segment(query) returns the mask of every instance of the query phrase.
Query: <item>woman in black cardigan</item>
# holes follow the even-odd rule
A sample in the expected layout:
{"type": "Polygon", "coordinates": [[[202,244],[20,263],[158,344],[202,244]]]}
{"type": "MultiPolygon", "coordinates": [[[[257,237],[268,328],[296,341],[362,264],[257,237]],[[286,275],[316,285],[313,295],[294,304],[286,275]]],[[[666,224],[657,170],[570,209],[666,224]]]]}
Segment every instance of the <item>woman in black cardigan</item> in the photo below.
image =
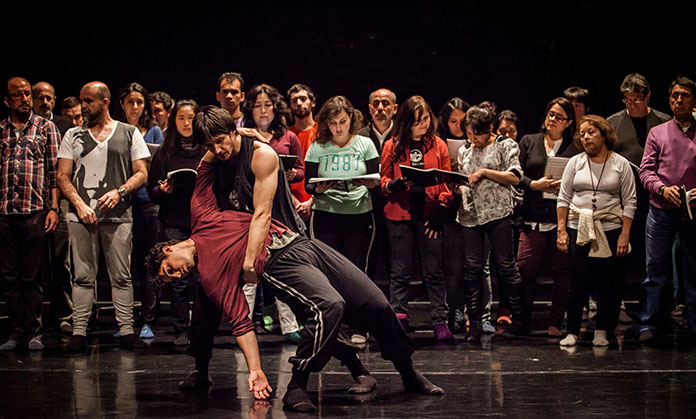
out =
{"type": "MultiPolygon", "coordinates": [[[[170,115],[167,132],[162,145],[153,157],[146,187],[151,200],[159,205],[158,217],[161,223],[160,239],[165,241],[173,239],[182,240],[191,236],[191,225],[190,203],[192,198],[195,181],[195,177],[188,178],[190,181],[178,181],[168,178],[168,172],[179,169],[196,169],[206,151],[204,147],[194,142],[192,134],[193,118],[199,110],[198,104],[192,100],[180,100],[175,105],[170,115]]],[[[172,292],[171,303],[174,327],[176,336],[175,345],[188,345],[190,282],[195,282],[198,274],[195,270],[181,278],[171,281],[172,292]]],[[[159,289],[150,286],[148,294],[142,303],[145,322],[153,322],[159,297],[159,289]]]]}
{"type": "Polygon", "coordinates": [[[517,259],[523,286],[523,318],[521,322],[529,331],[534,300],[536,280],[544,265],[548,266],[554,280],[552,302],[548,330],[549,336],[560,337],[561,333],[560,329],[568,299],[570,280],[570,270],[568,256],[556,248],[556,200],[561,180],[543,176],[549,156],[564,157],[571,157],[579,152],[572,143],[575,126],[574,108],[570,100],[560,97],[551,101],[546,107],[542,131],[536,134],[525,135],[520,141],[520,161],[524,174],[520,184],[525,192],[522,207],[522,218],[525,223],[520,235],[517,259]]]}

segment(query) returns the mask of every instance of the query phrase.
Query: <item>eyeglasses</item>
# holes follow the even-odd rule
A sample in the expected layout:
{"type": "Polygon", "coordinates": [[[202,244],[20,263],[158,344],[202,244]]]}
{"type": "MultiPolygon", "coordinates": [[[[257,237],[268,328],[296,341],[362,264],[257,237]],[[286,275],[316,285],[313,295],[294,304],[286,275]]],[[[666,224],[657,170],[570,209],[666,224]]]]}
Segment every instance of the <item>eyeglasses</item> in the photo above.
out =
{"type": "Polygon", "coordinates": [[[627,105],[630,104],[635,104],[637,105],[642,103],[645,102],[645,97],[641,98],[632,99],[626,98],[622,99],[623,103],[627,105]]]}
{"type": "Polygon", "coordinates": [[[564,117],[560,114],[558,114],[552,111],[549,111],[547,115],[549,119],[553,119],[559,121],[559,122],[563,122],[569,120],[569,118],[566,118],[564,117]]]}

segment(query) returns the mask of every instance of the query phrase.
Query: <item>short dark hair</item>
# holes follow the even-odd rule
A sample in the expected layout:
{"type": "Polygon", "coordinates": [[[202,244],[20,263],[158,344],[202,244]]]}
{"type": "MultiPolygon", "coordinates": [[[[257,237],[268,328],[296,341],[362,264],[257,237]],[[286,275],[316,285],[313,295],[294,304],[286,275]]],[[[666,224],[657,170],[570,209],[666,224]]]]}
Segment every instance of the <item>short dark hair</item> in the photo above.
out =
{"type": "Polygon", "coordinates": [[[149,251],[147,256],[145,257],[145,261],[146,271],[154,278],[158,278],[162,262],[166,257],[163,250],[163,247],[168,246],[172,246],[180,242],[180,240],[173,239],[168,241],[156,243],[149,251]]]}
{"type": "Polygon", "coordinates": [[[580,136],[580,132],[579,127],[585,122],[589,123],[599,130],[604,139],[605,145],[608,150],[613,150],[615,143],[619,141],[619,139],[615,131],[607,121],[603,117],[596,115],[585,115],[580,118],[577,125],[578,129],[574,135],[574,144],[580,151],[584,150],[580,136]]]}
{"type": "Polygon", "coordinates": [[[502,110],[497,117],[496,128],[497,129],[503,121],[509,121],[515,124],[519,131],[520,125],[520,121],[518,117],[513,111],[509,110],[502,110]]]}
{"type": "Polygon", "coordinates": [[[490,133],[495,127],[496,119],[496,115],[492,108],[485,102],[478,105],[470,107],[467,111],[463,123],[470,127],[475,135],[480,135],[490,133]]]}
{"type": "Polygon", "coordinates": [[[155,102],[162,103],[166,110],[171,110],[174,105],[174,102],[171,96],[165,92],[161,91],[156,91],[150,95],[151,102],[155,102]]]}
{"type": "Polygon", "coordinates": [[[696,84],[690,79],[684,76],[678,75],[672,82],[669,89],[669,95],[671,95],[673,88],[677,85],[679,85],[690,90],[693,96],[696,92],[696,84]]]}
{"type": "Polygon", "coordinates": [[[240,91],[244,92],[244,80],[241,75],[240,73],[234,72],[225,72],[218,78],[217,85],[217,90],[219,90],[222,82],[226,81],[230,83],[235,80],[238,80],[240,84],[240,91]]]}
{"type": "Polygon", "coordinates": [[[351,135],[355,135],[363,125],[363,117],[361,112],[353,107],[352,103],[345,96],[334,96],[327,100],[317,114],[318,133],[316,141],[321,144],[325,144],[329,142],[332,135],[328,125],[329,119],[344,111],[351,117],[351,122],[349,131],[351,135]]]}
{"type": "Polygon", "coordinates": [[[588,89],[582,88],[578,86],[572,86],[564,90],[563,95],[566,99],[580,103],[585,105],[585,112],[589,112],[591,97],[588,89]]]}
{"type": "Polygon", "coordinates": [[[300,92],[298,91],[304,90],[307,92],[308,96],[311,101],[316,103],[316,96],[315,94],[310,87],[304,84],[297,83],[299,84],[295,84],[289,88],[287,92],[287,96],[288,100],[290,100],[290,96],[295,93],[300,92]]]}
{"type": "Polygon", "coordinates": [[[637,93],[641,94],[646,95],[650,93],[650,88],[647,79],[642,75],[638,73],[631,73],[624,78],[620,87],[620,92],[622,96],[628,93],[637,93]]]}
{"type": "Polygon", "coordinates": [[[77,98],[73,96],[69,96],[64,99],[61,103],[61,109],[65,109],[72,108],[76,106],[80,106],[80,102],[77,98]]]}
{"type": "Polygon", "coordinates": [[[193,122],[193,133],[194,141],[199,144],[204,145],[211,139],[220,135],[226,135],[232,132],[236,132],[236,122],[227,111],[213,105],[206,105],[196,115],[193,122]]]}

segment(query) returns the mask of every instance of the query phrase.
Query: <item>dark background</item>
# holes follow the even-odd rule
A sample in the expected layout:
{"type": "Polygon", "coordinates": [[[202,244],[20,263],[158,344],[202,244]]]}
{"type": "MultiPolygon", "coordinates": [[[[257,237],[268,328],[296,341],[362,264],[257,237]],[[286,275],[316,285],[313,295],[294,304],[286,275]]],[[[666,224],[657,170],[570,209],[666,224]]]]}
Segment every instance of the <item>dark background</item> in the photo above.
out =
{"type": "Polygon", "coordinates": [[[296,81],[310,85],[319,96],[318,107],[331,95],[342,94],[366,112],[369,92],[381,86],[395,90],[399,104],[411,94],[422,94],[437,113],[446,99],[458,95],[472,104],[485,100],[495,101],[499,110],[512,109],[521,117],[523,134],[538,130],[545,104],[571,84],[588,88],[593,96],[592,112],[606,116],[624,107],[617,89],[625,75],[635,71],[647,76],[653,91],[651,105],[668,113],[667,92],[670,81],[679,73],[695,78],[696,22],[691,1],[654,3],[590,1],[571,3],[556,1],[462,1],[440,2],[422,0],[397,4],[378,2],[315,2],[262,0],[253,2],[149,1],[36,3],[22,0],[6,6],[0,29],[3,43],[2,80],[18,74],[33,83],[44,79],[56,86],[58,101],[69,95],[78,96],[82,84],[96,79],[107,83],[116,97],[119,87],[135,80],[151,91],[163,90],[178,98],[193,98],[203,104],[215,103],[216,78],[224,71],[242,72],[247,88],[264,81],[284,92],[296,81]]]}

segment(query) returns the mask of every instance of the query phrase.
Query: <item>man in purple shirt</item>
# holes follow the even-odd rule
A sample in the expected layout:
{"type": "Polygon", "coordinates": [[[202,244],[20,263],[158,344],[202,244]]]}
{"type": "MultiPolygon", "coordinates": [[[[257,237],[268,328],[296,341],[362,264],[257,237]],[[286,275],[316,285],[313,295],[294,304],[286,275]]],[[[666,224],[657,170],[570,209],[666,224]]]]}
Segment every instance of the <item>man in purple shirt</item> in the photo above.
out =
{"type": "MultiPolygon", "coordinates": [[[[671,250],[676,234],[679,233],[682,245],[684,291],[689,329],[692,337],[696,337],[696,221],[686,217],[680,207],[682,203],[679,190],[682,186],[696,195],[696,123],[692,111],[696,103],[694,96],[696,85],[692,80],[679,76],[670,86],[670,106],[675,118],[652,128],[647,139],[640,169],[640,179],[646,189],[650,194],[650,206],[646,227],[646,259],[647,275],[642,285],[645,298],[639,316],[638,334],[640,343],[652,340],[657,331],[660,319],[662,297],[670,267],[671,250]]],[[[696,206],[692,203],[692,212],[696,206]]]]}

